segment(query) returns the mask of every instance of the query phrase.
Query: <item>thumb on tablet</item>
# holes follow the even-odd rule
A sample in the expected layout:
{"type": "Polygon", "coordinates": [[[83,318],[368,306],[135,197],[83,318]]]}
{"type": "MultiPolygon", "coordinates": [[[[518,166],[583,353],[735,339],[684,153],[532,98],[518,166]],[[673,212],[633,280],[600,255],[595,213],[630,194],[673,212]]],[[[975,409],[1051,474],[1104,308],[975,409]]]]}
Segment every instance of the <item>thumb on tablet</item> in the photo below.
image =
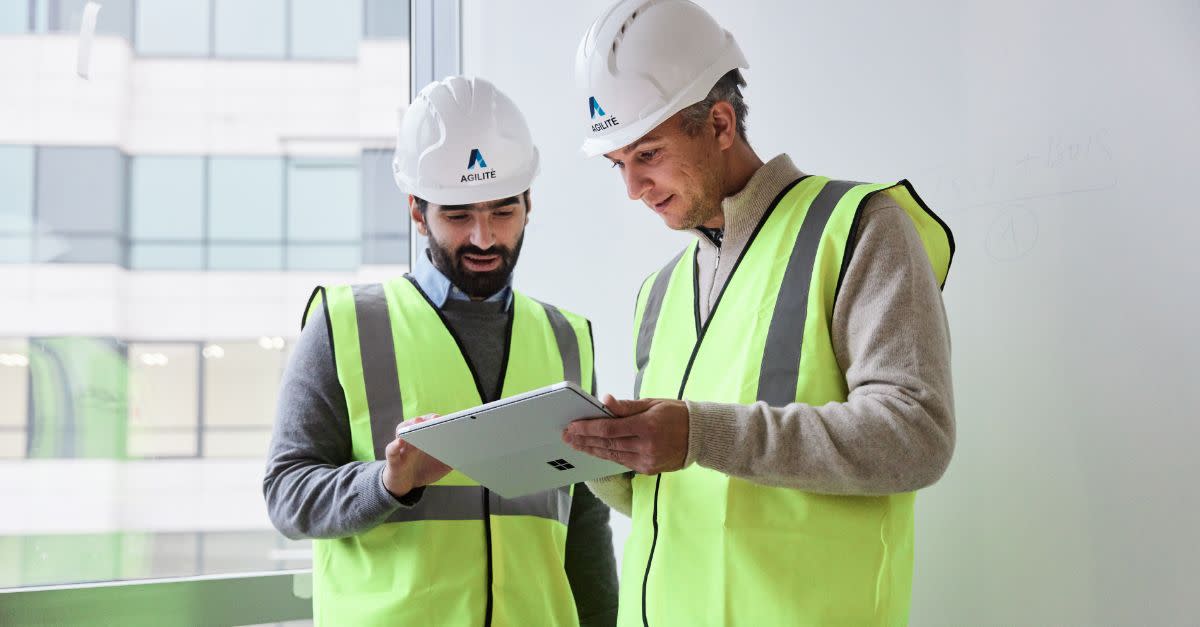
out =
{"type": "Polygon", "coordinates": [[[602,401],[606,408],[613,414],[618,417],[623,417],[643,412],[650,407],[649,399],[621,400],[616,399],[610,394],[604,394],[602,401]]]}

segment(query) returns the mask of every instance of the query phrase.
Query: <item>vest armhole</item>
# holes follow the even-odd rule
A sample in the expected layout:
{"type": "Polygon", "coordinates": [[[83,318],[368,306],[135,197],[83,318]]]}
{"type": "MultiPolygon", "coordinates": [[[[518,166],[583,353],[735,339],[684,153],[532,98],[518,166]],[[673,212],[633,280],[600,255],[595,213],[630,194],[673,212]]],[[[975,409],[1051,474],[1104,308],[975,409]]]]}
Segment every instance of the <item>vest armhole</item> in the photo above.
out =
{"type": "Polygon", "coordinates": [[[842,260],[836,285],[831,311],[836,310],[838,299],[840,295],[840,291],[851,261],[856,251],[858,240],[857,236],[862,216],[867,203],[877,194],[891,188],[889,187],[866,194],[861,200],[852,219],[842,260]]]}
{"type": "Polygon", "coordinates": [[[337,371],[337,362],[331,318],[326,290],[325,286],[317,286],[310,296],[306,305],[301,323],[301,330],[302,332],[307,324],[314,300],[320,295],[321,303],[324,315],[327,335],[329,343],[331,360],[332,359],[335,372],[337,371]]]}
{"type": "Polygon", "coordinates": [[[311,311],[314,300],[320,295],[323,302],[326,300],[326,294],[324,286],[319,285],[314,288],[309,297],[304,308],[300,326],[301,332],[305,328],[311,311]]]}
{"type": "Polygon", "coordinates": [[[947,238],[949,248],[946,271],[946,277],[939,286],[944,289],[945,282],[948,278],[955,251],[955,242],[953,234],[947,223],[929,207],[916,191],[911,182],[907,179],[903,179],[895,186],[903,186],[916,203],[943,229],[947,238]]]}
{"type": "Polygon", "coordinates": [[[592,375],[590,385],[591,388],[589,393],[594,397],[597,393],[596,353],[594,339],[593,326],[590,319],[584,317],[587,327],[588,335],[588,339],[591,349],[591,373],[592,375]]]}

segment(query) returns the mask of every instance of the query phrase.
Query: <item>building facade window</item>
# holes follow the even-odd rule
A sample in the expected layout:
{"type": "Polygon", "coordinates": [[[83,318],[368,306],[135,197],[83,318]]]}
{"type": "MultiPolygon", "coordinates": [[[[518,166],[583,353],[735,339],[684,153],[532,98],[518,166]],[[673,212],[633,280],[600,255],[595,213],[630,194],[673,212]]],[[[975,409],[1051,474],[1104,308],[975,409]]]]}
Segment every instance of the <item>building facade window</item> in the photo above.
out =
{"type": "Polygon", "coordinates": [[[34,149],[29,146],[0,145],[0,188],[5,191],[0,196],[0,263],[26,263],[32,260],[32,242],[34,230],[33,212],[35,193],[34,185],[35,159],[34,149]]]}
{"type": "Polygon", "coordinates": [[[135,35],[136,49],[139,54],[151,56],[209,56],[212,52],[211,31],[212,9],[211,0],[155,0],[148,2],[138,2],[136,14],[135,35]]]}
{"type": "Polygon", "coordinates": [[[124,245],[125,178],[126,158],[118,149],[106,147],[42,147],[37,150],[35,219],[39,225],[34,244],[35,260],[39,262],[125,264],[124,245]]]}
{"type": "Polygon", "coordinates": [[[287,56],[287,37],[286,28],[287,2],[283,0],[257,0],[251,3],[244,0],[215,0],[214,11],[214,52],[217,57],[260,59],[281,59],[287,56]]]}
{"type": "Polygon", "coordinates": [[[364,30],[362,3],[332,3],[326,0],[291,0],[290,14],[290,57],[297,59],[352,59],[358,57],[358,45],[364,30]]]}

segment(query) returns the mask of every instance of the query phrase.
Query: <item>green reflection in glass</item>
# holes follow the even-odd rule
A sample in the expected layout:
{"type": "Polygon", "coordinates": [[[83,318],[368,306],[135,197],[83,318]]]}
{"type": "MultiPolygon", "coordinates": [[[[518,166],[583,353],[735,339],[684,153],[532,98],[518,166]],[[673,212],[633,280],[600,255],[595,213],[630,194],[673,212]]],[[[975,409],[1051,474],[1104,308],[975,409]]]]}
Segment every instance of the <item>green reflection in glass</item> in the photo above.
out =
{"type": "Polygon", "coordinates": [[[30,374],[32,382],[29,458],[89,458],[122,459],[126,457],[126,437],[128,406],[128,376],[125,345],[109,338],[68,337],[32,339],[30,343],[30,374]]]}

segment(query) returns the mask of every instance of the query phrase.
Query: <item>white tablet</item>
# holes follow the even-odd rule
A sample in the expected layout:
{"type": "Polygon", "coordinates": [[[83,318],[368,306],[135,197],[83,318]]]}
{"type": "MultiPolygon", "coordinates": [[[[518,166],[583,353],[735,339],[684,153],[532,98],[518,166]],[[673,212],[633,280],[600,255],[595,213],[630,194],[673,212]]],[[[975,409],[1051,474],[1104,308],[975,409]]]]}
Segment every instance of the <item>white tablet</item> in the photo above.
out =
{"type": "Polygon", "coordinates": [[[563,382],[424,422],[404,425],[396,432],[398,436],[505,498],[514,498],[575,483],[626,472],[629,468],[576,451],[562,441],[562,432],[571,421],[611,415],[601,403],[572,382],[563,382]]]}

